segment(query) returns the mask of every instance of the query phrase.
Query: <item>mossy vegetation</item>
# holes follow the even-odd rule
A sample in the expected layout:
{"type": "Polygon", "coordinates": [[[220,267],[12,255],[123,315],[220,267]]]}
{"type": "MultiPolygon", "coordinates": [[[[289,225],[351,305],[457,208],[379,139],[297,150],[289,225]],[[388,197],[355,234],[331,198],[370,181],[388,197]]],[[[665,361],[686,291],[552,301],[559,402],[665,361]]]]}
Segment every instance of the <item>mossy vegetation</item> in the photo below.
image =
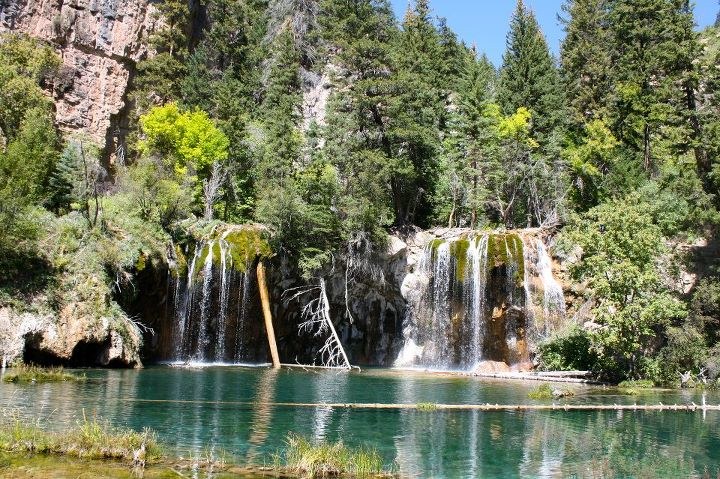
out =
{"type": "Polygon", "coordinates": [[[333,443],[325,442],[314,444],[305,438],[291,433],[287,438],[284,452],[276,457],[275,470],[284,471],[306,478],[337,477],[356,477],[361,478],[384,477],[391,477],[390,473],[384,470],[382,457],[376,450],[363,447],[351,448],[340,442],[333,443]]]}
{"type": "Polygon", "coordinates": [[[620,394],[627,395],[639,395],[642,390],[650,389],[654,387],[653,381],[649,380],[626,380],[618,383],[618,390],[620,394]]]}
{"type": "Polygon", "coordinates": [[[438,407],[436,403],[432,403],[425,402],[421,403],[417,403],[415,408],[419,411],[426,412],[431,412],[435,411],[439,408],[438,407]]]}
{"type": "Polygon", "coordinates": [[[181,246],[175,243],[174,247],[174,251],[176,260],[175,267],[171,271],[171,273],[174,278],[181,277],[186,277],[188,268],[187,256],[183,252],[181,246]]]}
{"type": "MultiPolygon", "coordinates": [[[[197,242],[195,247],[201,248],[195,259],[195,267],[193,275],[195,280],[202,276],[202,272],[209,255],[212,255],[212,264],[216,267],[221,266],[224,254],[227,267],[239,272],[244,272],[248,270],[256,259],[268,258],[273,256],[273,251],[269,241],[269,231],[257,225],[228,225],[215,222],[213,228],[202,228],[199,232],[191,227],[190,232],[197,242]]],[[[188,267],[186,259],[184,268],[186,273],[188,267]]],[[[180,265],[176,274],[180,274],[180,265]]]]}
{"type": "Polygon", "coordinates": [[[33,365],[15,364],[9,372],[3,375],[3,381],[9,383],[36,383],[59,382],[72,381],[77,382],[86,381],[86,375],[79,375],[67,372],[62,367],[52,368],[43,368],[33,365]]]}
{"type": "Polygon", "coordinates": [[[463,281],[467,271],[467,253],[470,246],[470,240],[466,238],[462,238],[450,243],[450,254],[455,263],[455,277],[457,281],[463,281]]]}
{"type": "Polygon", "coordinates": [[[232,259],[233,267],[240,271],[245,271],[256,258],[269,258],[273,253],[266,232],[257,228],[249,227],[243,228],[236,228],[228,232],[222,236],[223,240],[227,242],[229,246],[232,259]]]}

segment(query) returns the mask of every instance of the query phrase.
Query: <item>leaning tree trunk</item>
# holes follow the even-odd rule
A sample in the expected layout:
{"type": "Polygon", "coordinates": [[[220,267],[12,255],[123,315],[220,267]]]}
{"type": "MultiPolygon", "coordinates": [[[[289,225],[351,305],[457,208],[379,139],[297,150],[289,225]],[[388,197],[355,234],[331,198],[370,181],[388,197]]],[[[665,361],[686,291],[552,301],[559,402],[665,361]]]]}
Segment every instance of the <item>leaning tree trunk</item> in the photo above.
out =
{"type": "Polygon", "coordinates": [[[280,363],[272,319],[272,315],[270,307],[269,293],[267,287],[265,269],[263,262],[259,260],[257,268],[257,277],[261,300],[263,313],[272,361],[273,368],[280,368],[280,363]]]}

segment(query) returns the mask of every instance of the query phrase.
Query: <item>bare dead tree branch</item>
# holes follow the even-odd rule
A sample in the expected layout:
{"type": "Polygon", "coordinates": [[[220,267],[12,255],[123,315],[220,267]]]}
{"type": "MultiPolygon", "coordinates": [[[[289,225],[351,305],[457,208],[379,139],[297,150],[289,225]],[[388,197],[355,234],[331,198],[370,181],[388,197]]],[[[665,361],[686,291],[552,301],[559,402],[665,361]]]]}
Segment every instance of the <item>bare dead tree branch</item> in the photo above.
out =
{"type": "Polygon", "coordinates": [[[286,293],[292,293],[289,302],[309,294],[315,295],[302,309],[302,317],[304,321],[299,326],[299,332],[312,333],[316,338],[326,334],[328,338],[318,352],[322,366],[327,367],[346,369],[352,368],[330,316],[330,307],[326,291],[325,279],[320,277],[319,286],[311,286],[296,288],[286,291],[286,293]]]}
{"type": "Polygon", "coordinates": [[[204,219],[210,221],[213,217],[213,206],[219,195],[219,191],[226,178],[226,172],[219,162],[213,162],[210,178],[203,180],[203,187],[205,207],[204,210],[204,219]]]}

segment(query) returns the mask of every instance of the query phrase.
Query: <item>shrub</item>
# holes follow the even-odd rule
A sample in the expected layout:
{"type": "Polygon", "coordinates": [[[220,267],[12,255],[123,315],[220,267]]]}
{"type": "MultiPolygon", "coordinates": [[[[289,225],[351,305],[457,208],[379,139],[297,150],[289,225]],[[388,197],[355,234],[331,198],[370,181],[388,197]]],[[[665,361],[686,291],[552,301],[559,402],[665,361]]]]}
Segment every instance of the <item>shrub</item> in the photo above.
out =
{"type": "Polygon", "coordinates": [[[591,339],[589,334],[584,330],[576,326],[574,326],[569,329],[559,333],[552,337],[547,341],[539,345],[539,354],[540,368],[548,371],[553,370],[557,371],[566,370],[592,370],[598,358],[591,349],[591,339]]]}

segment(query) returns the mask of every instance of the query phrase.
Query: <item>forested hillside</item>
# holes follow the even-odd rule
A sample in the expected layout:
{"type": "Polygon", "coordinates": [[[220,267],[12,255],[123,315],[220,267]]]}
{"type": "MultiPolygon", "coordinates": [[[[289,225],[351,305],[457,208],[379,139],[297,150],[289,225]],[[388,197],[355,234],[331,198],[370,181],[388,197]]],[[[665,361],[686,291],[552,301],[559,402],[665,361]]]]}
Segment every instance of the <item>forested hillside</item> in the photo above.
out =
{"type": "Polygon", "coordinates": [[[561,15],[566,34],[559,58],[553,57],[532,10],[519,0],[511,19],[502,65],[494,65],[481,53],[483,46],[465,45],[443,19],[436,18],[429,0],[413,0],[402,19],[396,19],[386,0],[166,0],[156,3],[159,25],[150,38],[150,54],[136,64],[130,90],[127,140],[114,151],[83,136],[62,134],[53,123],[53,103],[47,93],[62,88],[63,76],[54,46],[12,32],[0,38],[0,303],[18,308],[61,311],[72,303],[74,314],[110,318],[126,329],[134,325],[119,306],[126,295],[135,295],[134,277],[148,265],[168,262],[167,245],[189,236],[190,225],[258,222],[271,229],[273,250],[291,261],[306,280],[337,261],[346,265],[385,249],[388,232],[437,226],[474,228],[549,228],[559,236],[554,254],[569,265],[572,300],[584,305],[570,326],[539,348],[540,367],[590,369],[610,380],[645,378],[675,385],[685,371],[713,379],[720,375],[720,276],[715,264],[720,197],[720,26],[697,33],[689,0],[567,0],[561,15]]]}

